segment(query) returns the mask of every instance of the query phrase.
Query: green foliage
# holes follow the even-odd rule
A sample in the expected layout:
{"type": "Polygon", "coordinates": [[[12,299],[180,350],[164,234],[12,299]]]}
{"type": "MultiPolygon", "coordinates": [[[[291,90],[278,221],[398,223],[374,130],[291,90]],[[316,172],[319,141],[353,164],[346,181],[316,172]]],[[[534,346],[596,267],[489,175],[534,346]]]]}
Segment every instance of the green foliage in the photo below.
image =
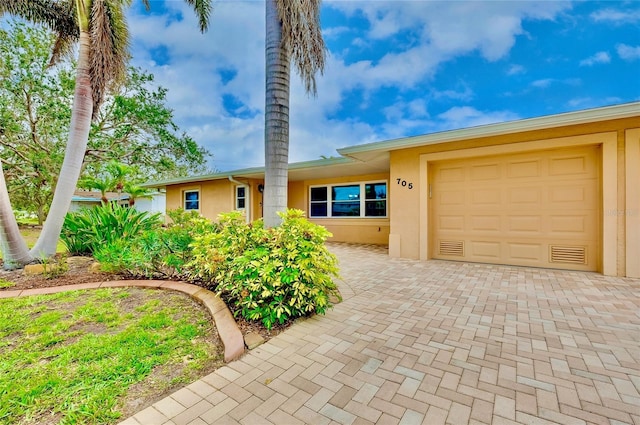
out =
{"type": "Polygon", "coordinates": [[[113,244],[116,240],[133,238],[143,232],[158,228],[161,224],[160,215],[143,212],[111,203],[66,214],[61,235],[62,240],[70,254],[92,254],[103,246],[113,244]]]}
{"type": "Polygon", "coordinates": [[[235,308],[235,312],[250,320],[261,320],[267,328],[290,319],[314,313],[323,314],[330,305],[330,295],[340,296],[332,279],[338,275],[337,258],[326,249],[325,242],[331,234],[324,228],[308,221],[301,210],[290,210],[280,216],[284,220],[280,227],[265,229],[260,221],[247,225],[239,212],[220,215],[221,231],[196,237],[193,246],[193,259],[188,266],[193,278],[201,280],[215,287],[235,308]]]}
{"type": "Polygon", "coordinates": [[[71,97],[73,93],[73,72],[69,66],[49,67],[50,54],[54,39],[50,32],[39,26],[29,26],[24,23],[11,21],[0,29],[0,133],[0,147],[7,184],[13,207],[35,214],[41,224],[47,214],[63,159],[71,112],[71,97]]]}
{"type": "Polygon", "coordinates": [[[0,278],[0,288],[9,288],[15,286],[15,283],[11,281],[5,280],[7,279],[0,278]]]}
{"type": "Polygon", "coordinates": [[[59,277],[65,274],[69,270],[68,264],[66,260],[66,256],[61,256],[57,258],[51,258],[43,256],[40,261],[44,268],[43,272],[43,276],[47,279],[54,279],[59,277]]]}
{"type": "MultiPolygon", "coordinates": [[[[0,147],[5,175],[13,207],[36,214],[41,224],[47,215],[64,158],[69,130],[75,84],[75,62],[66,56],[53,67],[49,66],[55,39],[51,32],[41,26],[9,21],[0,31],[0,147]]],[[[210,153],[177,127],[171,110],[166,105],[167,90],[156,85],[152,74],[137,68],[128,68],[123,84],[113,85],[118,89],[107,94],[92,123],[83,168],[84,176],[102,177],[110,160],[117,160],[137,168],[128,180],[138,184],[139,179],[162,179],[204,172],[210,153]]]]}
{"type": "Polygon", "coordinates": [[[191,257],[191,245],[196,235],[213,233],[215,226],[210,220],[204,218],[194,211],[186,212],[180,209],[168,212],[171,222],[167,227],[149,230],[141,233],[136,237],[116,240],[112,243],[104,245],[94,252],[94,256],[101,264],[102,270],[126,274],[134,277],[157,278],[182,278],[185,271],[184,267],[191,257]]]}

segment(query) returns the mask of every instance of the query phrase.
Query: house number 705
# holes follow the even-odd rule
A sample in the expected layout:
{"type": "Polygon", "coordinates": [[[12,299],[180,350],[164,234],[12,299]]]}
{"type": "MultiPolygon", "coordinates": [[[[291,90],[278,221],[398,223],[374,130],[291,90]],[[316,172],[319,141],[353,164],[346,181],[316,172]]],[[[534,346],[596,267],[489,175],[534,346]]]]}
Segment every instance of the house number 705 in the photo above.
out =
{"type": "Polygon", "coordinates": [[[401,187],[406,187],[409,189],[413,189],[413,183],[411,182],[407,182],[407,181],[400,178],[397,178],[397,184],[403,186],[401,187]]]}

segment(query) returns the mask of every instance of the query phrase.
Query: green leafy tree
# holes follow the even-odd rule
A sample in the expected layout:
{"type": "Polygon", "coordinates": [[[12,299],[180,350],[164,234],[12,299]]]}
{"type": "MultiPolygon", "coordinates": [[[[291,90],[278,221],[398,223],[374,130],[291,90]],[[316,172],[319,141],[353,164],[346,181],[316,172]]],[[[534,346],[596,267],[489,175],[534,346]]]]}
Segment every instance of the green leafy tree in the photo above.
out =
{"type": "Polygon", "coordinates": [[[304,83],[307,93],[316,94],[315,74],[323,71],[326,54],[326,50],[322,36],[320,25],[320,0],[266,0],[266,88],[265,121],[265,178],[264,201],[264,222],[267,227],[273,227],[281,223],[281,218],[277,213],[286,211],[287,207],[289,128],[289,107],[290,63],[293,62],[304,83]]]}
{"type": "MultiPolygon", "coordinates": [[[[52,52],[52,62],[69,50],[71,45],[79,38],[78,23],[74,17],[71,3],[62,4],[52,0],[0,0],[0,15],[7,13],[16,15],[35,23],[43,24],[54,30],[58,37],[52,52]]],[[[50,255],[54,254],[57,235],[54,241],[52,237],[56,232],[56,228],[60,229],[62,224],[61,216],[41,233],[41,237],[47,248],[54,248],[46,250],[40,248],[29,251],[25,241],[21,236],[9,197],[3,168],[0,160],[0,244],[2,249],[5,268],[11,268],[34,261],[41,253],[50,251],[50,255]]],[[[83,68],[78,68],[77,78],[90,87],[91,83],[88,77],[88,54],[84,54],[82,62],[83,68]]],[[[69,141],[68,152],[72,152],[78,148],[70,142],[77,139],[71,137],[71,130],[69,141]]],[[[83,103],[79,98],[77,111],[84,110],[83,103]]],[[[73,170],[68,170],[68,174],[73,178],[73,170]]],[[[73,167],[73,163],[68,163],[67,169],[73,167]]],[[[79,93],[78,98],[83,97],[83,93],[79,93]]],[[[59,183],[56,187],[63,186],[59,183]]],[[[36,246],[42,245],[36,242],[36,246]]],[[[67,207],[70,202],[69,196],[67,207]]]]}
{"type": "Polygon", "coordinates": [[[48,66],[54,39],[50,32],[42,28],[28,26],[23,23],[9,22],[8,30],[0,29],[0,130],[4,134],[0,138],[0,153],[14,206],[18,209],[36,213],[40,223],[44,220],[53,196],[53,192],[64,155],[66,133],[71,113],[70,105],[73,87],[73,74],[69,66],[61,66],[53,70],[48,66]]]}
{"type": "Polygon", "coordinates": [[[137,185],[133,183],[126,183],[124,187],[124,191],[129,195],[129,206],[132,207],[135,205],[137,199],[150,198],[153,192],[146,188],[137,185]]]}
{"type": "Polygon", "coordinates": [[[111,191],[115,185],[113,179],[110,177],[103,177],[87,176],[82,178],[79,182],[79,187],[90,190],[97,189],[101,194],[101,201],[104,205],[108,203],[107,192],[111,191]]]}
{"type": "Polygon", "coordinates": [[[167,89],[160,87],[153,88],[153,75],[136,68],[129,68],[125,82],[111,95],[106,97],[104,104],[100,110],[90,132],[89,143],[85,160],[86,168],[95,171],[105,162],[115,158],[122,164],[137,167],[144,176],[153,179],[163,179],[207,172],[205,165],[210,153],[199,145],[184,132],[179,133],[179,129],[173,120],[173,111],[166,107],[167,89]]]}
{"type": "Polygon", "coordinates": [[[120,163],[114,160],[112,160],[104,166],[103,171],[98,175],[90,175],[81,179],[79,183],[81,187],[91,190],[96,189],[100,191],[102,203],[108,204],[107,192],[116,191],[120,194],[124,191],[129,195],[129,206],[133,206],[136,199],[150,197],[151,192],[147,189],[137,185],[144,180],[138,168],[120,163]]]}
{"type": "MultiPolygon", "coordinates": [[[[63,222],[80,175],[92,119],[97,112],[107,90],[122,81],[128,58],[128,29],[125,19],[123,8],[131,4],[131,0],[0,0],[0,14],[9,13],[34,22],[44,23],[60,34],[53,51],[54,58],[70,46],[72,41],[79,40],[76,80],[70,129],[66,146],[65,157],[54,193],[49,216],[34,247],[30,252],[20,235],[10,202],[4,176],[0,179],[0,240],[2,244],[5,268],[15,267],[55,253],[63,222]]],[[[206,29],[211,8],[211,0],[187,0],[198,16],[201,30],[206,29]]],[[[142,1],[149,8],[149,0],[142,1]]],[[[4,173],[0,162],[0,173],[4,173]]]]}
{"type": "MultiPolygon", "coordinates": [[[[71,60],[64,60],[55,67],[49,67],[49,59],[54,40],[53,35],[45,28],[10,22],[7,30],[0,28],[0,72],[3,77],[0,81],[0,128],[4,129],[4,137],[0,138],[0,156],[4,164],[8,187],[15,208],[36,213],[41,225],[46,217],[64,155],[66,132],[70,118],[74,84],[71,60]]],[[[93,123],[84,160],[83,176],[100,174],[105,162],[118,158],[118,167],[134,167],[147,179],[171,178],[204,171],[204,165],[210,154],[185,134],[179,135],[171,111],[165,106],[167,90],[149,88],[153,81],[153,76],[135,68],[129,68],[126,80],[115,93],[107,96],[100,108],[97,121],[93,123]]]]}

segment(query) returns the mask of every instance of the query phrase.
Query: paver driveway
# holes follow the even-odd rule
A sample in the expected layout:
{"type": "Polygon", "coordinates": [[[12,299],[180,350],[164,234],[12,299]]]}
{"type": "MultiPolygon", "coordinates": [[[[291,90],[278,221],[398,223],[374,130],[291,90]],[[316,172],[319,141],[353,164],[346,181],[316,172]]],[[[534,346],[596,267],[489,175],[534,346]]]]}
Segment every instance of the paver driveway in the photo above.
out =
{"type": "Polygon", "coordinates": [[[125,424],[255,424],[350,423],[407,424],[541,424],[640,424],[640,280],[603,277],[597,274],[437,261],[423,262],[388,258],[386,249],[333,243],[330,247],[340,260],[344,301],[326,314],[296,323],[290,329],[235,361],[126,420],[125,424]]]}

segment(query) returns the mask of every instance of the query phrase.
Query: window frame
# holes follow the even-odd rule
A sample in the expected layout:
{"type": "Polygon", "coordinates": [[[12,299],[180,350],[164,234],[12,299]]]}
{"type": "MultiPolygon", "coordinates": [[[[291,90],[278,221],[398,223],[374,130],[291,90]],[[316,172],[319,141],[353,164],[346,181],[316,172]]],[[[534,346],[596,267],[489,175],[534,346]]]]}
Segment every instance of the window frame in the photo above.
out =
{"type": "Polygon", "coordinates": [[[244,185],[236,185],[234,191],[235,205],[235,209],[238,211],[243,211],[247,209],[248,193],[248,187],[244,185]],[[244,189],[244,196],[240,197],[238,194],[239,189],[242,189],[240,188],[244,189]],[[240,207],[238,206],[238,202],[241,198],[244,202],[244,207],[240,207]]]}
{"type": "Polygon", "coordinates": [[[389,211],[388,202],[389,198],[388,193],[389,185],[387,180],[371,180],[373,181],[346,182],[317,185],[310,185],[308,192],[308,212],[309,218],[316,219],[384,219],[388,218],[389,211]],[[334,202],[339,203],[346,203],[350,201],[333,200],[333,187],[346,187],[349,186],[359,186],[359,192],[358,196],[360,215],[332,215],[334,202]],[[366,199],[366,185],[385,184],[385,198],[377,199],[366,199]],[[380,216],[367,215],[367,202],[385,202],[385,214],[380,216]],[[313,200],[312,193],[313,189],[319,188],[325,188],[326,192],[326,200],[313,200]],[[313,205],[325,205],[326,215],[313,215],[313,205]]]}
{"type": "Polygon", "coordinates": [[[185,211],[200,211],[201,203],[200,189],[186,189],[182,191],[182,206],[185,211]],[[187,194],[191,194],[189,193],[196,193],[197,195],[197,200],[187,200],[187,194]],[[187,202],[197,202],[197,208],[187,208],[187,202]]]}

